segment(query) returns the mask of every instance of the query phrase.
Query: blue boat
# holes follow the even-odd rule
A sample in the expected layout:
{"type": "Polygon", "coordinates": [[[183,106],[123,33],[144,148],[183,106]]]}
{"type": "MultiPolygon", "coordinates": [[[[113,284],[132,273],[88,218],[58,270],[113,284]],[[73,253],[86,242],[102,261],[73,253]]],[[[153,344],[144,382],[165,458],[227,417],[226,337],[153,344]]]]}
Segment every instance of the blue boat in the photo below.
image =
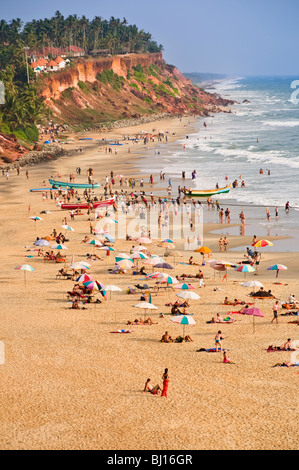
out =
{"type": "Polygon", "coordinates": [[[56,188],[56,189],[60,187],[62,188],[66,188],[67,187],[71,189],[71,188],[80,189],[90,189],[99,188],[100,186],[100,184],[99,183],[89,184],[82,184],[70,182],[63,182],[50,179],[49,178],[49,182],[52,186],[52,188],[56,188]]]}

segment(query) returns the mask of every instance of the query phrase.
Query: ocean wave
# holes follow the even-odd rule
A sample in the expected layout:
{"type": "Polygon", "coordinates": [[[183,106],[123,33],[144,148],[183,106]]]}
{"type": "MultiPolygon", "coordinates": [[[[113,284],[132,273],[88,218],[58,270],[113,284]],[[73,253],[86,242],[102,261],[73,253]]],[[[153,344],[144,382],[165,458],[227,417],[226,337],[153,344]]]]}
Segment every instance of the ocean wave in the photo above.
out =
{"type": "Polygon", "coordinates": [[[299,120],[295,120],[297,121],[264,121],[261,123],[265,126],[280,127],[295,127],[299,126],[299,120]]]}

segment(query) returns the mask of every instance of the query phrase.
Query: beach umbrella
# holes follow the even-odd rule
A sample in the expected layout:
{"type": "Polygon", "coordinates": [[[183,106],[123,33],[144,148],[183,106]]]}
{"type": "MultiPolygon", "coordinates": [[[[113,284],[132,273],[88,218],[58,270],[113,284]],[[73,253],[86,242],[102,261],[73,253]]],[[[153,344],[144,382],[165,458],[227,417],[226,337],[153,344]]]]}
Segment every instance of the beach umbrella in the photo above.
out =
{"type": "Polygon", "coordinates": [[[124,258],[120,256],[116,256],[115,258],[116,262],[122,261],[124,260],[128,260],[132,262],[133,262],[133,259],[131,258],[124,258]]]}
{"type": "Polygon", "coordinates": [[[244,278],[246,275],[246,273],[251,272],[255,272],[255,267],[254,269],[251,265],[245,264],[243,265],[238,266],[240,267],[235,268],[235,271],[239,272],[243,272],[244,274],[244,278]]]}
{"type": "Polygon", "coordinates": [[[141,252],[136,252],[130,257],[133,259],[139,260],[140,259],[144,260],[148,260],[148,256],[141,252]]]}
{"type": "Polygon", "coordinates": [[[106,224],[112,224],[110,225],[114,224],[117,224],[118,222],[116,220],[109,217],[107,218],[105,218],[104,221],[106,224]]]}
{"type": "Polygon", "coordinates": [[[200,296],[194,292],[189,291],[187,290],[188,291],[178,292],[180,293],[176,294],[178,296],[176,297],[183,298],[185,300],[199,300],[200,298],[200,296]]]}
{"type": "Polygon", "coordinates": [[[163,283],[167,283],[167,285],[176,284],[178,284],[178,280],[175,278],[166,274],[162,273],[159,273],[161,274],[157,277],[161,280],[158,282],[163,283]]]}
{"type": "Polygon", "coordinates": [[[208,262],[211,268],[218,271],[226,271],[226,268],[222,262],[217,260],[212,260],[208,262]]]}
{"type": "Polygon", "coordinates": [[[195,287],[189,284],[183,283],[179,284],[175,286],[176,289],[187,290],[195,289],[195,287]]]}
{"type": "Polygon", "coordinates": [[[117,256],[118,257],[122,259],[132,259],[132,256],[129,255],[125,253],[118,253],[117,256]]]}
{"type": "Polygon", "coordinates": [[[209,248],[204,246],[200,248],[198,248],[195,250],[193,251],[196,252],[203,254],[208,254],[212,252],[213,251],[209,248]]]}
{"type": "Polygon", "coordinates": [[[110,301],[111,299],[111,293],[114,292],[119,292],[123,290],[117,286],[113,285],[107,285],[102,287],[101,291],[106,293],[106,292],[110,291],[110,301]]]}
{"type": "Polygon", "coordinates": [[[71,269],[90,269],[91,265],[89,263],[82,261],[78,262],[76,262],[72,263],[69,267],[71,269]]]}
{"type": "Polygon", "coordinates": [[[164,262],[160,263],[154,264],[154,267],[157,268],[162,268],[163,270],[166,269],[170,270],[174,269],[170,264],[164,262]]]}
{"type": "Polygon", "coordinates": [[[146,278],[150,278],[154,279],[158,278],[161,273],[160,272],[157,272],[153,273],[149,275],[146,276],[146,278]]]}
{"type": "Polygon", "coordinates": [[[138,267],[138,263],[140,259],[146,261],[148,260],[148,256],[141,252],[136,252],[132,255],[132,259],[136,260],[137,267],[138,267]]]}
{"type": "Polygon", "coordinates": [[[175,323],[183,325],[183,336],[185,339],[185,326],[188,325],[195,325],[196,323],[194,319],[191,316],[187,315],[179,315],[171,319],[171,320],[174,324],[175,323]]]}
{"type": "Polygon", "coordinates": [[[99,281],[97,280],[95,281],[99,289],[99,292],[100,290],[102,296],[107,300],[106,293],[106,291],[103,284],[99,281]]]}
{"type": "Polygon", "coordinates": [[[31,265],[25,264],[24,265],[20,265],[14,268],[14,269],[24,271],[24,280],[26,286],[26,272],[30,272],[34,271],[34,269],[31,265]]]}
{"type": "Polygon", "coordinates": [[[100,250],[111,251],[116,251],[111,247],[107,246],[103,246],[99,248],[100,250]]]}
{"type": "Polygon", "coordinates": [[[251,315],[253,318],[253,332],[255,332],[255,317],[264,317],[264,315],[260,309],[253,307],[246,309],[242,312],[245,315],[251,315]]]}
{"type": "Polygon", "coordinates": [[[82,283],[87,282],[93,281],[93,277],[90,275],[85,273],[81,275],[76,279],[76,283],[77,282],[84,284],[82,283]]]}
{"type": "Polygon", "coordinates": [[[44,239],[40,239],[34,242],[35,247],[36,246],[48,246],[50,245],[49,241],[48,241],[44,239]]]}
{"type": "Polygon", "coordinates": [[[115,243],[115,241],[113,237],[109,234],[106,234],[104,235],[107,240],[111,243],[115,243]]]}
{"type": "Polygon", "coordinates": [[[83,282],[83,285],[87,288],[91,290],[95,290],[99,291],[100,289],[96,281],[90,281],[92,280],[85,282],[83,282]]]}
{"type": "Polygon", "coordinates": [[[244,287],[249,287],[254,289],[256,287],[264,287],[262,283],[260,281],[252,280],[254,281],[250,281],[240,284],[244,287]]]}
{"type": "Polygon", "coordinates": [[[273,243],[267,240],[260,240],[251,245],[256,248],[259,247],[273,246],[273,243]]]}
{"type": "Polygon", "coordinates": [[[139,252],[142,251],[146,251],[147,249],[147,248],[141,245],[137,245],[139,246],[135,246],[130,250],[132,251],[136,252],[135,251],[139,252]]]}
{"type": "Polygon", "coordinates": [[[131,269],[134,265],[133,261],[129,259],[124,259],[116,262],[120,269],[124,271],[128,269],[131,269]]]}
{"type": "Polygon", "coordinates": [[[33,216],[29,217],[29,219],[34,220],[35,224],[35,230],[36,228],[36,221],[40,221],[43,220],[43,219],[37,216],[33,216]]]}
{"type": "Polygon", "coordinates": [[[175,243],[173,240],[169,239],[165,239],[161,242],[164,243],[172,243],[170,244],[175,243]]]}
{"type": "Polygon", "coordinates": [[[177,256],[178,257],[182,257],[182,253],[176,250],[177,251],[173,251],[171,254],[172,257],[173,255],[174,266],[175,264],[177,256]]]}
{"type": "Polygon", "coordinates": [[[165,262],[159,257],[156,256],[152,258],[146,260],[145,263],[146,264],[154,266],[160,262],[165,262]]]}
{"type": "Polygon", "coordinates": [[[272,270],[276,271],[276,277],[277,279],[280,270],[285,270],[289,269],[285,266],[280,264],[276,264],[271,266],[270,267],[266,269],[268,270],[272,270]]]}
{"type": "Polygon", "coordinates": [[[68,249],[65,245],[61,244],[55,244],[50,248],[60,250],[68,250],[68,249]]]}
{"type": "Polygon", "coordinates": [[[93,249],[93,254],[94,252],[95,247],[102,247],[103,245],[103,243],[97,239],[94,239],[89,242],[87,243],[91,245],[92,245],[93,249]]]}
{"type": "Polygon", "coordinates": [[[153,310],[155,309],[156,310],[159,308],[149,302],[142,302],[132,306],[134,307],[142,309],[144,309],[144,318],[146,317],[146,313],[148,309],[153,310]]]}
{"type": "Polygon", "coordinates": [[[103,243],[96,239],[93,239],[95,240],[90,240],[92,241],[88,242],[88,244],[100,247],[103,246],[103,243]]]}
{"type": "Polygon", "coordinates": [[[67,225],[61,225],[61,227],[67,231],[71,231],[74,232],[74,230],[71,226],[67,225]]]}

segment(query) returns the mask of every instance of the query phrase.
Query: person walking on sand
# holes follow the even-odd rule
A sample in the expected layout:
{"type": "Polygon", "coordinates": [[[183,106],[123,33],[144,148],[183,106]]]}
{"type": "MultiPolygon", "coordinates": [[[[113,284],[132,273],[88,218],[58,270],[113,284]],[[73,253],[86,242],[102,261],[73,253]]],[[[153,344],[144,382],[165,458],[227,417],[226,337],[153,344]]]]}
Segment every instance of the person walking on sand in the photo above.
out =
{"type": "Polygon", "coordinates": [[[273,318],[271,322],[272,324],[274,321],[275,320],[278,325],[278,317],[279,305],[279,301],[276,301],[272,308],[273,314],[273,318]]]}
{"type": "Polygon", "coordinates": [[[223,241],[224,251],[227,252],[227,248],[229,244],[229,243],[227,239],[227,237],[224,237],[223,241]]]}
{"type": "Polygon", "coordinates": [[[162,396],[167,398],[167,393],[168,389],[169,379],[168,368],[166,368],[164,372],[162,377],[163,381],[163,386],[161,396],[162,398],[162,396]]]}
{"type": "Polygon", "coordinates": [[[223,250],[223,241],[222,236],[219,240],[218,245],[219,243],[219,251],[222,252],[223,250]]]}
{"type": "Polygon", "coordinates": [[[220,347],[220,352],[222,352],[222,341],[224,338],[222,335],[221,331],[219,330],[215,337],[216,352],[218,352],[218,347],[220,347]]]}

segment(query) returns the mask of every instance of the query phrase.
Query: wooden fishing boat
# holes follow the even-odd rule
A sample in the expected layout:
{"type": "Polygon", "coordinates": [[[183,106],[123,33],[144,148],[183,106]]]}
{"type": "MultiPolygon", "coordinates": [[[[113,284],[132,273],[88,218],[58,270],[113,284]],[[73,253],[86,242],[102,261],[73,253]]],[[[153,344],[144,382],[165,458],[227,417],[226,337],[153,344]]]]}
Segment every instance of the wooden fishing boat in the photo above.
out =
{"type": "Polygon", "coordinates": [[[222,194],[229,193],[229,192],[231,188],[231,184],[227,186],[222,188],[218,188],[207,190],[195,190],[187,191],[187,193],[186,195],[190,197],[210,197],[216,195],[222,194]]]}
{"type": "MultiPolygon", "coordinates": [[[[62,210],[70,210],[83,209],[87,209],[89,208],[89,204],[88,202],[85,202],[81,203],[69,203],[61,204],[61,206],[60,206],[62,210]]],[[[92,204],[93,209],[95,209],[101,207],[106,207],[110,206],[114,204],[114,198],[110,198],[110,199],[102,201],[97,201],[92,204]]]]}
{"type": "Polygon", "coordinates": [[[56,189],[60,187],[62,188],[66,188],[67,187],[71,189],[73,188],[78,189],[90,189],[99,188],[100,186],[100,184],[99,183],[89,184],[84,184],[69,182],[64,182],[58,181],[51,179],[49,179],[49,182],[52,186],[52,188],[56,188],[56,189]]]}

